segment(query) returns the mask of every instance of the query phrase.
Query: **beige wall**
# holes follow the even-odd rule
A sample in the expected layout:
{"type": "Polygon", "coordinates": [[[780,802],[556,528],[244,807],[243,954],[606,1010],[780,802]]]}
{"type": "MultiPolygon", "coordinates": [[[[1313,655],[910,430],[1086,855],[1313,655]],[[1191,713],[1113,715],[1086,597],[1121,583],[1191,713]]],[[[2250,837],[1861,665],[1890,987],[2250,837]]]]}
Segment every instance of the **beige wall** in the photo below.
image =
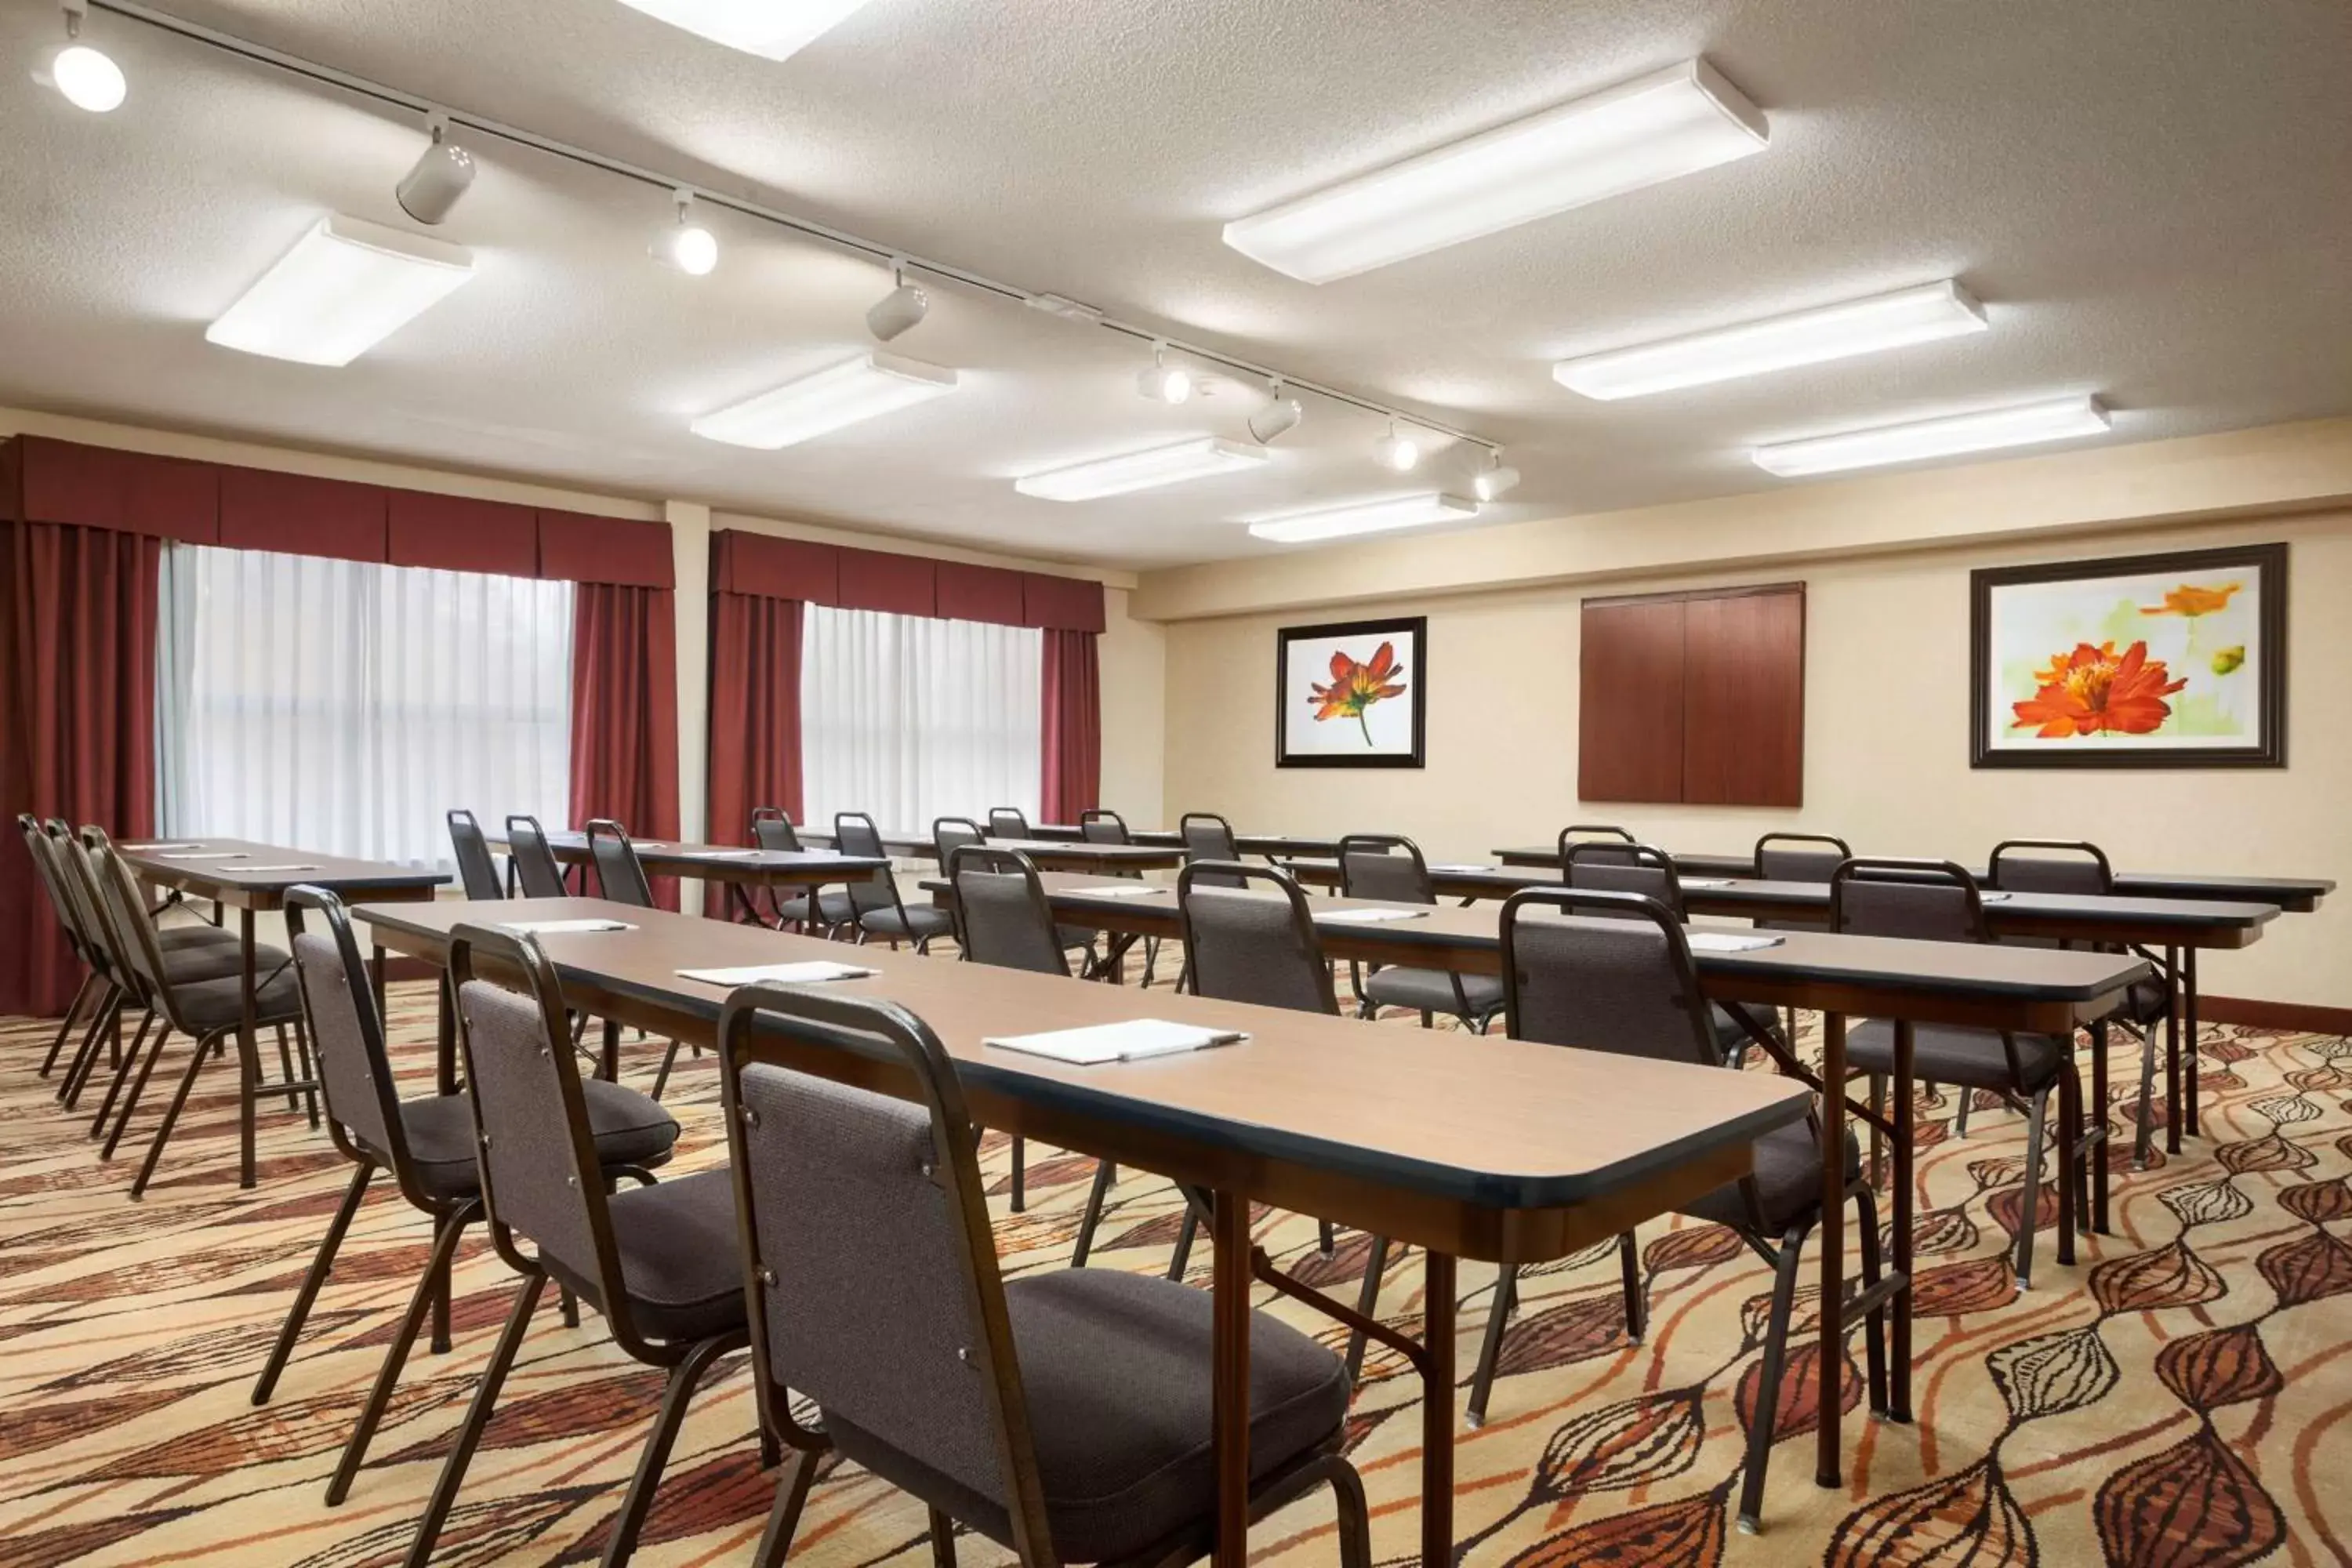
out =
{"type": "MultiPolygon", "coordinates": [[[[1808,584],[1805,805],[1799,811],[1580,804],[1576,798],[1579,605],[1589,584],[1401,600],[1394,608],[1429,615],[1427,767],[1420,771],[1276,770],[1271,763],[1274,631],[1337,606],[1173,623],[1168,629],[1166,808],[1216,810],[1252,830],[1314,832],[1386,830],[1412,834],[1436,858],[1475,858],[1502,845],[1549,840],[1570,820],[1614,821],[1670,849],[1732,851],[1781,827],[1834,831],[1865,852],[1978,858],[2002,837],[2085,837],[2100,842],[2121,867],[2352,876],[2352,631],[2341,611],[2352,599],[2352,508],[2295,517],[2137,530],[2035,543],[2019,542],[1788,565],[1611,578],[1604,593],[1801,577],[1808,584]],[[2290,541],[2289,766],[2282,770],[2076,773],[1973,770],[1968,765],[1968,574],[1974,566],[2268,539],[2290,541]]],[[[2310,916],[2284,916],[2248,951],[2207,955],[2203,979],[2210,994],[2352,1006],[2352,888],[2310,916]]],[[[1418,558],[1433,563],[1450,553],[1430,540],[1418,558]]]]}

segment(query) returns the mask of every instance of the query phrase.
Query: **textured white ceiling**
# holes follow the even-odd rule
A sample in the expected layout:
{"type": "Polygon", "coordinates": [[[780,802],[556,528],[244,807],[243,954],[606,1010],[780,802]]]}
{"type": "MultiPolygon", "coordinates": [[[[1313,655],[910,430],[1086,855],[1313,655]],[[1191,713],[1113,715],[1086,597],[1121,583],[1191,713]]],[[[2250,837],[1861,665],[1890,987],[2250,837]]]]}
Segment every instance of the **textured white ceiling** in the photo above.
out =
{"type": "MultiPolygon", "coordinates": [[[[176,15],[547,133],[1416,409],[1506,442],[1527,483],[1490,521],[1602,510],[1778,486],[1745,460],[1750,443],[2076,391],[2106,395],[2122,441],[2352,412],[2352,117],[2341,89],[2352,17],[2341,0],[1658,1],[1641,6],[1526,0],[877,0],[787,63],[735,54],[602,0],[165,0],[176,15]],[[1317,289],[1258,268],[1218,242],[1223,221],[1340,176],[1698,52],[1768,111],[1774,142],[1762,156],[1317,289]],[[1581,400],[1549,381],[1554,358],[1951,275],[1988,302],[1993,331],[1876,358],[1609,405],[1581,400]]],[[[1240,517],[1398,488],[1369,464],[1376,420],[1314,400],[1272,471],[1070,507],[1016,495],[1012,475],[1192,433],[1238,435],[1255,388],[1158,411],[1133,395],[1136,344],[937,284],[930,320],[892,346],[965,372],[958,395],[772,455],[694,439],[685,422],[862,341],[862,311],[887,285],[875,265],[720,214],[721,271],[689,281],[644,257],[664,196],[534,153],[476,138],[482,176],[441,235],[477,247],[479,279],[348,370],[299,368],[209,347],[200,330],[324,209],[402,223],[390,190],[422,142],[407,118],[99,13],[89,28],[131,75],[129,104],[106,118],[78,113],[16,71],[0,89],[0,401],[663,495],[1072,559],[1143,565],[1249,552],[1240,517]]],[[[27,2],[0,14],[0,58],[30,67],[58,35],[55,10],[27,2]]],[[[1477,455],[1458,449],[1434,460],[1458,485],[1477,455]]]]}

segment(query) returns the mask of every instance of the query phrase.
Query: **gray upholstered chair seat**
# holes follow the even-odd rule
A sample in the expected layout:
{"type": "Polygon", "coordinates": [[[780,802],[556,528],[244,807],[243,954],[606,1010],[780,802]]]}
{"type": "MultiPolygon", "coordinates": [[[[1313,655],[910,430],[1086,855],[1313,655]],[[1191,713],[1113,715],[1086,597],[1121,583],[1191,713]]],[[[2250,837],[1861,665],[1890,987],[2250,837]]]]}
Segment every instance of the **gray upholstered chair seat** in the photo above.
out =
{"type": "Polygon", "coordinates": [[[902,915],[899,910],[887,907],[866,910],[859,919],[860,927],[872,936],[887,939],[924,941],[950,935],[954,925],[950,911],[932,905],[919,904],[907,908],[902,915]]]}
{"type": "MultiPolygon", "coordinates": [[[[1767,1237],[1784,1231],[1800,1218],[1817,1212],[1820,1205],[1822,1165],[1818,1134],[1811,1121],[1801,1121],[1772,1131],[1754,1142],[1754,1174],[1767,1237]]],[[[1682,1211],[1689,1216],[1742,1227],[1752,1223],[1737,1183],[1719,1187],[1682,1211]]],[[[1850,1182],[1860,1175],[1860,1147],[1851,1125],[1845,1132],[1845,1174],[1850,1182]]]]}
{"type": "Polygon", "coordinates": [[[220,947],[236,948],[240,944],[236,933],[207,924],[187,924],[168,927],[157,926],[156,932],[159,947],[167,954],[181,951],[199,951],[220,947]]]}
{"type": "Polygon", "coordinates": [[[1770,1037],[1787,1043],[1775,1010],[1769,1006],[1736,1002],[1710,1005],[1710,1019],[1720,1048],[1727,1052],[1738,1047],[1754,1045],[1754,1038],[1735,1016],[1744,1014],[1770,1037]]]}
{"type": "MultiPolygon", "coordinates": [[[[242,954],[236,941],[163,949],[163,954],[164,976],[175,988],[238,976],[242,971],[242,954]]],[[[278,949],[257,944],[254,956],[256,976],[266,980],[277,973],[287,963],[287,955],[278,949]]]]}
{"type": "Polygon", "coordinates": [[[1460,975],[1460,1000],[1454,988],[1454,976],[1442,970],[1393,966],[1379,970],[1364,979],[1361,994],[1378,1005],[1407,1007],[1453,1015],[1465,1004],[1474,1015],[1498,1011],[1503,1002],[1502,982],[1496,976],[1460,975]]]}
{"type": "Polygon", "coordinates": [[[2147,978],[2132,984],[2126,990],[2125,1001],[2117,1015],[2128,1022],[2142,1025],[2161,1022],[2168,1015],[2170,998],[2168,986],[2162,979],[2147,978]]]}
{"type": "Polygon", "coordinates": [[[817,918],[823,924],[842,925],[851,923],[856,916],[856,910],[846,890],[838,889],[826,889],[817,892],[817,918]]]}
{"type": "Polygon", "coordinates": [[[787,921],[808,923],[814,919],[824,918],[813,912],[810,895],[805,894],[789,897],[780,897],[776,899],[774,906],[778,918],[787,921]]]}
{"type": "MultiPolygon", "coordinates": [[[[418,1181],[430,1195],[449,1199],[468,1197],[478,1189],[472,1113],[465,1094],[411,1099],[401,1103],[400,1113],[418,1181]]],[[[609,1167],[656,1164],[667,1157],[678,1137],[678,1125],[656,1101],[636,1090],[599,1079],[583,1079],[581,1085],[588,1121],[601,1163],[609,1167]]]]}
{"type": "MultiPolygon", "coordinates": [[[[700,1172],[647,1186],[625,1186],[608,1200],[615,1246],[632,1319],[641,1332],[658,1340],[680,1342],[705,1340],[744,1327],[743,1277],[732,1175],[723,1168],[700,1172]]],[[[560,1261],[548,1258],[550,1271],[561,1279],[567,1274],[560,1261]]],[[[571,1279],[576,1289],[585,1282],[571,1279]]]]}
{"type": "MultiPolygon", "coordinates": [[[[1210,1515],[1214,1496],[1212,1448],[1212,1301],[1207,1291],[1112,1269],[1074,1269],[1007,1282],[1005,1291],[1054,1548],[1062,1562],[1089,1563],[1128,1557],[1210,1515]]],[[[1249,1450],[1253,1478],[1265,1478],[1336,1437],[1347,1412],[1349,1386],[1340,1357],[1290,1327],[1260,1314],[1253,1317],[1250,1344],[1251,1419],[1249,1450]]],[[[928,1498],[957,1497],[950,1512],[1003,1545],[1012,1542],[1004,1509],[827,1411],[825,1427],[845,1456],[904,1489],[928,1498]]]]}
{"type": "MultiPolygon", "coordinates": [[[[243,1014],[243,982],[233,962],[224,976],[189,984],[173,983],[172,989],[180,1014],[191,1027],[206,1033],[240,1023],[243,1014]]],[[[277,968],[273,974],[271,963],[262,962],[257,949],[256,961],[260,966],[256,994],[255,1018],[260,1025],[292,1024],[299,1016],[299,986],[291,966],[277,968]]],[[[284,956],[273,952],[273,963],[283,965],[284,956]]]]}
{"type": "MultiPolygon", "coordinates": [[[[2021,1076],[2013,1082],[2000,1036],[1993,1030],[1923,1024],[1915,1030],[1914,1076],[1918,1081],[2031,1094],[2053,1080],[2066,1055],[2058,1042],[2046,1036],[2021,1034],[2015,1036],[2021,1076]]],[[[1848,1032],[1846,1055],[1850,1068],[1879,1073],[1892,1072],[1893,1025],[1880,1019],[1855,1024],[1848,1032]]]]}

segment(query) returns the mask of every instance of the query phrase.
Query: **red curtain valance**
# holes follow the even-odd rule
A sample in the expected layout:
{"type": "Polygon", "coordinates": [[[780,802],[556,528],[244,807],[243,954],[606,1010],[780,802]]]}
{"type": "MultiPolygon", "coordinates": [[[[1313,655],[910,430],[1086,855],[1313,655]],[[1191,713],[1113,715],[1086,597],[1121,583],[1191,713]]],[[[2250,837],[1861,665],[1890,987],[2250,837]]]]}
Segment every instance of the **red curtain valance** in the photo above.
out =
{"type": "Polygon", "coordinates": [[[1100,634],[1106,626],[1103,591],[1098,582],[930,559],[728,530],[714,534],[711,586],[716,592],[746,594],[833,606],[1100,634]]]}
{"type": "Polygon", "coordinates": [[[442,569],[662,588],[676,585],[669,529],[666,523],[588,515],[108,448],[29,436],[15,441],[23,517],[27,521],[97,528],[228,547],[442,569]]]}

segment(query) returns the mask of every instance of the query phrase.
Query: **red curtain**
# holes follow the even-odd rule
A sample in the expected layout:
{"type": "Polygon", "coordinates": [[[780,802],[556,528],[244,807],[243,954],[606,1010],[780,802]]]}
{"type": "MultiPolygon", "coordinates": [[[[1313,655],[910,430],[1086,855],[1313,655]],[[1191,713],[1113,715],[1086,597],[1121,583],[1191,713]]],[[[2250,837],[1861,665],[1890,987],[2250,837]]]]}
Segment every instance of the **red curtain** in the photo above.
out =
{"type": "Polygon", "coordinates": [[[1099,805],[1100,760],[1100,695],[1097,636],[1090,632],[1050,629],[1044,630],[1042,817],[1048,823],[1074,823],[1082,811],[1099,805]]]}
{"type": "Polygon", "coordinates": [[[12,821],[18,810],[104,827],[120,838],[137,838],[152,833],[154,792],[154,679],[161,540],[99,528],[0,521],[8,538],[0,557],[0,649],[7,674],[0,690],[0,773],[9,821],[5,848],[0,851],[0,1014],[52,1015],[63,1011],[81,980],[12,821]]]}
{"type": "MultiPolygon", "coordinates": [[[[711,597],[708,779],[706,834],[712,842],[751,843],[750,815],[761,805],[780,805],[797,824],[802,818],[800,677],[803,604],[797,600],[720,591],[711,597]]],[[[706,912],[717,914],[717,885],[706,887],[706,912]]]]}
{"type": "MultiPolygon", "coordinates": [[[[675,610],[672,589],[583,582],[576,584],[572,694],[570,816],[575,828],[596,817],[618,821],[635,837],[662,842],[676,840],[679,818],[675,610]]],[[[678,907],[677,880],[665,878],[653,881],[656,900],[667,909],[678,907]]]]}

